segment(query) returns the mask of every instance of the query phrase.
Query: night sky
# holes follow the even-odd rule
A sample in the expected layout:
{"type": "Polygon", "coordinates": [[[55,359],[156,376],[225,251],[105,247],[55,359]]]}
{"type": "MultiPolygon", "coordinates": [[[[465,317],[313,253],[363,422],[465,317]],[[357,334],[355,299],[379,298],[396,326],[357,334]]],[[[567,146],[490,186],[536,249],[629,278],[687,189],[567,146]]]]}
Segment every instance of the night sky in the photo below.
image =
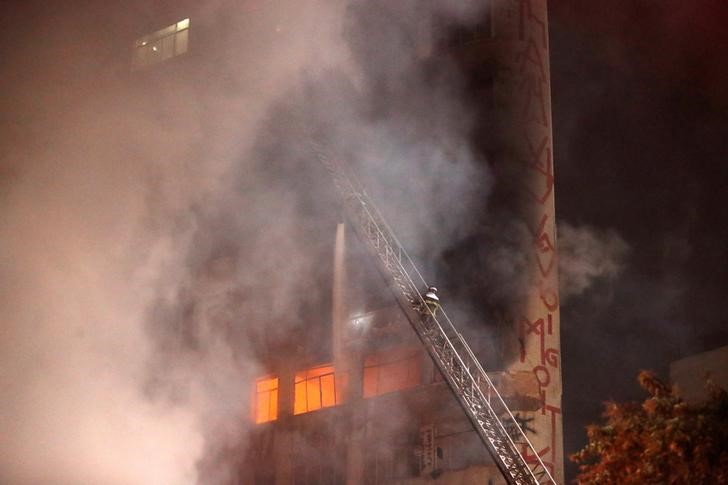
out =
{"type": "Polygon", "coordinates": [[[728,96],[728,3],[715,1],[616,1],[604,2],[550,1],[552,92],[555,146],[557,218],[616,232],[630,245],[620,277],[598,285],[562,306],[565,451],[572,452],[586,441],[582,427],[597,418],[604,400],[638,399],[642,395],[634,379],[640,369],[653,369],[666,378],[669,362],[690,354],[728,344],[724,304],[728,282],[728,209],[725,198],[727,184],[728,96]]]}

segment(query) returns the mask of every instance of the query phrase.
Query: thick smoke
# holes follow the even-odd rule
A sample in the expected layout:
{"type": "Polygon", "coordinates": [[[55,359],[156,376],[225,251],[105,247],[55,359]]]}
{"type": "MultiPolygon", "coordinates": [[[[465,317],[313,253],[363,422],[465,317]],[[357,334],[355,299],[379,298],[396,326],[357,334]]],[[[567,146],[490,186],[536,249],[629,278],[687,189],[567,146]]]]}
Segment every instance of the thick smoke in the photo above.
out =
{"type": "Polygon", "coordinates": [[[0,237],[1,304],[0,377],[0,482],[15,484],[38,483],[70,484],[227,483],[235,479],[235,460],[226,459],[226,449],[239,457],[244,452],[252,381],[270,362],[267,348],[311,337],[312,316],[326,328],[327,267],[320,262],[328,255],[337,214],[329,183],[298,138],[301,120],[328,134],[327,142],[356,165],[418,256],[430,260],[460,236],[467,212],[484,197],[490,180],[466,147],[470,117],[459,96],[462,84],[454,70],[422,71],[417,52],[431,47],[434,19],[460,21],[477,17],[479,6],[442,1],[423,6],[420,2],[278,2],[255,13],[239,2],[207,2],[191,18],[192,26],[240,25],[224,34],[234,56],[202,65],[192,79],[144,80],[133,90],[125,62],[130,54],[111,37],[129,38],[137,12],[99,6],[49,12],[31,2],[9,14],[17,26],[6,32],[13,42],[3,42],[8,75],[3,77],[3,111],[13,115],[3,119],[0,237]],[[156,96],[144,89],[150,85],[161,90],[156,96]],[[112,28],[100,20],[117,18],[112,28]]]}

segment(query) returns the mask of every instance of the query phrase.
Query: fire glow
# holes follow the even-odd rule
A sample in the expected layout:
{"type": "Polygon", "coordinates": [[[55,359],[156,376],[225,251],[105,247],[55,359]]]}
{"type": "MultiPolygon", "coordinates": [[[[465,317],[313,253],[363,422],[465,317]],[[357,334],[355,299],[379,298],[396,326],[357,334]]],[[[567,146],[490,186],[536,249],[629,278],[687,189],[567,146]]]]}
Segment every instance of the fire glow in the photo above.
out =
{"type": "MultiPolygon", "coordinates": [[[[363,378],[361,393],[364,399],[416,387],[422,383],[422,352],[418,349],[409,347],[392,349],[367,356],[364,361],[363,378]]],[[[344,403],[349,379],[347,373],[336,373],[334,367],[331,363],[296,372],[294,379],[294,392],[293,415],[299,415],[322,409],[336,406],[344,403]]],[[[253,415],[255,423],[259,424],[278,420],[279,377],[269,375],[255,380],[255,397],[253,403],[253,415]]]]}

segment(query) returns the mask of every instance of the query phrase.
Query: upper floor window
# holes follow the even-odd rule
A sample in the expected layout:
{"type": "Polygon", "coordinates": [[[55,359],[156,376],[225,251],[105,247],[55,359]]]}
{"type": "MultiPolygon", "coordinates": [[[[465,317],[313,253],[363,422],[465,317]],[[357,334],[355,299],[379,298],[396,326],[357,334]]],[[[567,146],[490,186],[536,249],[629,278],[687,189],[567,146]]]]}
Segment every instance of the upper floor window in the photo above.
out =
{"type": "MultiPolygon", "coordinates": [[[[324,365],[295,373],[294,388],[294,415],[301,414],[323,408],[334,406],[343,402],[343,394],[344,382],[338,382],[332,365],[324,365]]],[[[339,381],[343,381],[343,376],[339,375],[339,381]]]]}
{"type": "Polygon", "coordinates": [[[256,384],[254,404],[254,415],[256,424],[276,420],[278,416],[278,378],[274,376],[270,376],[257,379],[256,384]]]}
{"type": "Polygon", "coordinates": [[[421,353],[417,348],[406,349],[399,348],[371,355],[365,358],[363,378],[363,397],[367,398],[416,386],[421,383],[421,366],[422,362],[421,353]]]}
{"type": "Polygon", "coordinates": [[[188,43],[190,19],[186,18],[164,28],[150,34],[146,35],[135,41],[132,63],[132,69],[137,70],[150,65],[158,63],[170,58],[186,53],[188,49],[188,43]]]}

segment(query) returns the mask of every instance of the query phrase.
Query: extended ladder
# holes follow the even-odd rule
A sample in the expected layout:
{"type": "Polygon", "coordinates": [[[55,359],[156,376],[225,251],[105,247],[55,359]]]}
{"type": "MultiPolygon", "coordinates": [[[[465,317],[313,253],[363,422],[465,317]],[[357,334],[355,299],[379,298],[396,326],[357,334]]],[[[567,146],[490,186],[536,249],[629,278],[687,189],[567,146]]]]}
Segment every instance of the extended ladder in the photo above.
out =
{"type": "Polygon", "coordinates": [[[507,482],[512,485],[533,484],[556,484],[551,475],[461,334],[456,329],[442,308],[432,310],[424,299],[421,292],[428,286],[370,198],[354,176],[342,162],[329,155],[323,146],[312,142],[312,147],[316,156],[332,176],[337,190],[343,199],[346,213],[351,223],[377,256],[397,289],[395,296],[421,341],[439,368],[507,482]]]}

